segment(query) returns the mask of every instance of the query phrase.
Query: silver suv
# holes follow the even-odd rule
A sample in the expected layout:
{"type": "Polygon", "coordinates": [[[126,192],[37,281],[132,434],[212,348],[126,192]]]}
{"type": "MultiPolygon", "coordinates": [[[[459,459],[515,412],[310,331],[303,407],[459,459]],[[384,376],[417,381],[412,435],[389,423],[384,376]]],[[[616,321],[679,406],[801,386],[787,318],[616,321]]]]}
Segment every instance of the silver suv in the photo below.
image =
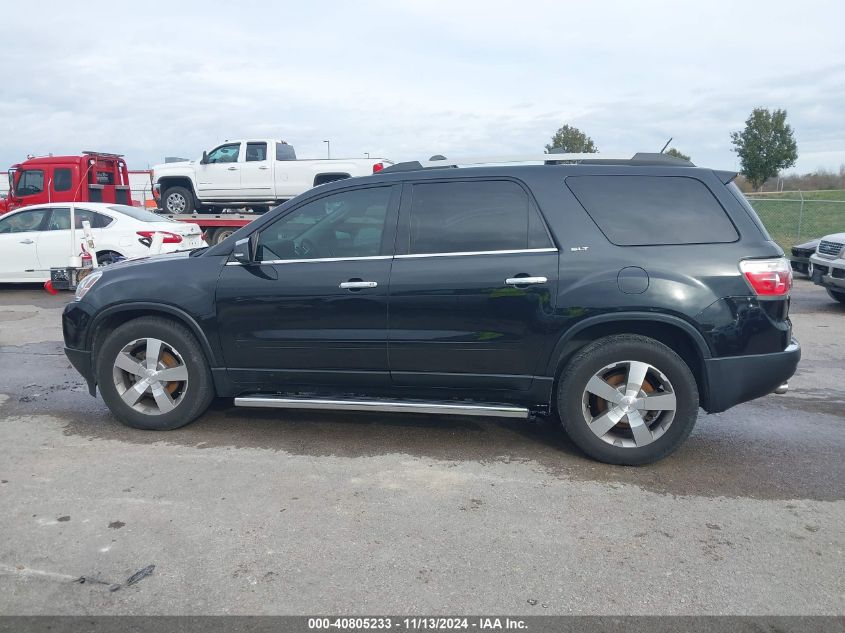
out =
{"type": "Polygon", "coordinates": [[[821,239],[815,253],[810,258],[812,269],[811,278],[814,283],[825,287],[830,297],[839,302],[845,304],[845,232],[828,235],[821,239]]]}

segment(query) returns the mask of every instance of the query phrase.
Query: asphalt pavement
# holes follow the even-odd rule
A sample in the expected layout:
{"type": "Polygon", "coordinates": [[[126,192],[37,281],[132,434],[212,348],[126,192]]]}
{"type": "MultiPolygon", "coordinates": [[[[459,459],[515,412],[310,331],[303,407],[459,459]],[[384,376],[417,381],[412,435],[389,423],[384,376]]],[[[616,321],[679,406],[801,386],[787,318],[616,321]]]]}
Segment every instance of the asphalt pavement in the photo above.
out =
{"type": "Polygon", "coordinates": [[[198,421],[174,432],[141,432],[119,425],[99,398],[94,399],[62,353],[60,314],[68,295],[51,296],[36,288],[0,287],[0,614],[446,614],[450,613],[549,614],[845,614],[845,464],[845,308],[806,281],[797,280],[791,312],[804,357],[787,396],[772,395],[716,415],[701,414],[691,437],[677,453],[656,465],[636,468],[605,466],[583,456],[553,423],[409,415],[244,410],[220,400],[198,421]]]}

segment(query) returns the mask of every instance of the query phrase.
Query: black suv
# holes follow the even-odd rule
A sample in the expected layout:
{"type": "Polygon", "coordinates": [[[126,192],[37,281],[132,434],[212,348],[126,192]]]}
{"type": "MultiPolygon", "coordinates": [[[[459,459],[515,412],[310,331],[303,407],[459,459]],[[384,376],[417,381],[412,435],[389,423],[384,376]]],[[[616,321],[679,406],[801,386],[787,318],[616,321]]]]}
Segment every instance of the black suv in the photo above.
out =
{"type": "Polygon", "coordinates": [[[734,173],[704,169],[660,155],[637,155],[633,159],[446,168],[404,162],[376,174],[320,186],[270,211],[214,247],[110,265],[86,278],[62,316],[67,355],[95,393],[96,385],[116,418],[137,429],[174,429],[201,416],[215,396],[234,397],[236,406],[405,412],[513,417],[557,414],[570,438],[591,457],[611,463],[644,464],[667,456],[690,435],[700,406],[713,413],[784,388],[801,357],[788,316],[791,267],[732,181],[734,173]]]}

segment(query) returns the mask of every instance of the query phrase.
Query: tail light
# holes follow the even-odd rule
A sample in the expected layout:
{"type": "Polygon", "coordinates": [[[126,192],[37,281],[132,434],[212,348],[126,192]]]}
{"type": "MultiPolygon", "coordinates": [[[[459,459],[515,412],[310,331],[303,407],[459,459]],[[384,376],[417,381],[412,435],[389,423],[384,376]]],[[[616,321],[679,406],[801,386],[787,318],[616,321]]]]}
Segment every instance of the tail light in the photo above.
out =
{"type": "Polygon", "coordinates": [[[373,164],[372,171],[374,173],[376,173],[384,169],[384,164],[383,162],[380,162],[373,164]]]}
{"type": "Polygon", "coordinates": [[[181,235],[166,231],[138,231],[136,232],[140,237],[139,242],[146,246],[150,245],[155,234],[160,232],[163,236],[162,244],[172,244],[181,243],[183,238],[181,235]]]}
{"type": "Polygon", "coordinates": [[[791,288],[793,280],[791,267],[785,258],[773,258],[769,259],[750,259],[740,261],[740,269],[757,295],[765,297],[774,297],[785,296],[791,288]]]}

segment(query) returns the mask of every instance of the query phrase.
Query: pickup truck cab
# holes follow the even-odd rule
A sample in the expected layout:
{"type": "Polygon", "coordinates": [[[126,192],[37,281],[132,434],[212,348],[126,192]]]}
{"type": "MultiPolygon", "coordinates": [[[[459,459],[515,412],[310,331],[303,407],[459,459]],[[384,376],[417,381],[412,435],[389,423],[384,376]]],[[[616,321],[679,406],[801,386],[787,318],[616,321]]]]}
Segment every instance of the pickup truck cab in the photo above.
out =
{"type": "Polygon", "coordinates": [[[227,141],[207,151],[197,160],[174,162],[155,165],[151,173],[154,195],[160,208],[167,213],[181,214],[208,210],[212,207],[249,207],[258,212],[264,212],[270,207],[292,198],[318,185],[357,176],[371,175],[394,163],[382,158],[327,159],[298,160],[293,147],[285,142],[268,139],[227,141]]]}

